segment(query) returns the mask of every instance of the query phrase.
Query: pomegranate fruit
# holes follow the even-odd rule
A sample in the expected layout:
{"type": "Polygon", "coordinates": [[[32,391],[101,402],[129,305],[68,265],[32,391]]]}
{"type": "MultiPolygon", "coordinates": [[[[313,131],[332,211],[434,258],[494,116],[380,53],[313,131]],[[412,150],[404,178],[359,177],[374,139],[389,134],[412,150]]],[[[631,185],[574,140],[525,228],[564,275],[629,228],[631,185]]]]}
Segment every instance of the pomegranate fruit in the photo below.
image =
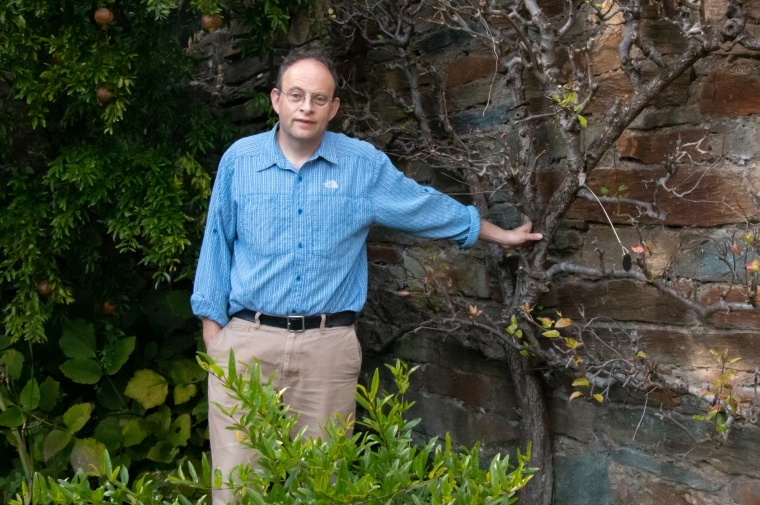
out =
{"type": "Polygon", "coordinates": [[[99,104],[104,105],[108,103],[112,100],[113,96],[113,92],[109,89],[105,87],[99,87],[96,91],[96,98],[99,104]]]}
{"type": "Polygon", "coordinates": [[[94,15],[95,22],[100,25],[103,29],[107,28],[113,21],[114,16],[112,12],[108,8],[102,7],[97,10],[94,15]]]}
{"type": "Polygon", "coordinates": [[[222,18],[218,13],[213,15],[204,15],[201,20],[202,27],[211,33],[217,31],[222,25],[222,18]]]}

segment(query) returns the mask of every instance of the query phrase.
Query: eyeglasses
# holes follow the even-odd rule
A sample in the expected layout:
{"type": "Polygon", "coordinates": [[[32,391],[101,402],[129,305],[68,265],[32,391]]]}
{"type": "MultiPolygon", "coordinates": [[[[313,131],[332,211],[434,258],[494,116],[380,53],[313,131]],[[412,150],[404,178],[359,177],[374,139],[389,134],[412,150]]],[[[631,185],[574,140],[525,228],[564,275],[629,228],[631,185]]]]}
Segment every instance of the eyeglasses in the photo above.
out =
{"type": "MultiPolygon", "coordinates": [[[[303,103],[308,94],[298,90],[291,90],[285,94],[289,102],[294,105],[299,105],[303,103]]],[[[322,108],[326,107],[330,103],[332,99],[326,95],[319,93],[317,94],[311,94],[311,103],[316,106],[322,108]]],[[[281,94],[284,93],[280,90],[277,91],[281,94]]]]}

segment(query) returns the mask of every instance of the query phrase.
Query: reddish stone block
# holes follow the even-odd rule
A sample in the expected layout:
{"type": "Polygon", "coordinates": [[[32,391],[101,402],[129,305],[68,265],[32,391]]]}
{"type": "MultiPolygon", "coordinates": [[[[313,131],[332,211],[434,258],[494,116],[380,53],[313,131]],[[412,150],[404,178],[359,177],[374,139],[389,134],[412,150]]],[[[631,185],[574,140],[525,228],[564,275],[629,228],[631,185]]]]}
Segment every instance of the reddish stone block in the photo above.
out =
{"type": "Polygon", "coordinates": [[[760,20],[760,0],[746,0],[744,3],[744,7],[748,16],[756,20],[760,20]]]}
{"type": "Polygon", "coordinates": [[[739,505],[756,505],[760,504],[760,481],[744,477],[737,479],[730,484],[729,491],[731,498],[739,505]]]}
{"type": "MultiPolygon", "coordinates": [[[[665,225],[708,227],[742,222],[746,219],[760,219],[760,211],[742,175],[730,169],[714,168],[703,177],[694,191],[689,194],[688,201],[661,191],[659,205],[667,213],[665,225]]],[[[662,167],[626,170],[616,170],[612,168],[601,168],[593,171],[586,183],[598,194],[600,187],[605,186],[613,195],[621,184],[626,186],[625,195],[629,198],[646,202],[652,202],[654,188],[652,182],[644,185],[643,181],[654,181],[667,174],[662,167]]],[[[603,223],[607,221],[597,202],[579,198],[572,205],[567,214],[567,218],[603,223]]],[[[669,187],[684,191],[692,188],[703,172],[684,167],[670,180],[669,187]]],[[[618,205],[609,203],[604,205],[615,223],[631,223],[626,214],[638,215],[634,205],[622,203],[618,205]]],[[[564,177],[564,172],[554,172],[549,176],[543,175],[541,191],[546,199],[555,191],[564,177]]],[[[660,222],[644,216],[641,222],[660,222]]]]}
{"type": "MultiPolygon", "coordinates": [[[[618,140],[618,150],[621,157],[637,159],[645,163],[656,164],[665,161],[668,156],[673,156],[676,152],[679,141],[681,145],[697,142],[706,137],[707,133],[699,128],[674,132],[663,133],[659,132],[653,133],[635,134],[631,132],[624,133],[618,140]]],[[[708,158],[709,154],[699,152],[695,146],[684,150],[689,153],[695,161],[701,161],[708,158]]],[[[700,146],[705,151],[708,144],[705,140],[700,146]]]]}
{"type": "Polygon", "coordinates": [[[597,37],[595,47],[591,54],[592,58],[593,72],[595,75],[602,74],[609,71],[618,69],[620,67],[619,50],[619,45],[622,40],[623,26],[611,26],[604,31],[601,35],[597,37]]]}
{"type": "Polygon", "coordinates": [[[579,310],[582,304],[587,319],[600,316],[618,321],[633,321],[671,324],[676,325],[687,324],[694,321],[694,316],[685,306],[666,295],[662,294],[653,287],[630,281],[588,282],[564,282],[558,289],[559,308],[565,316],[576,319],[580,317],[579,310]]]}
{"type": "Polygon", "coordinates": [[[367,243],[367,249],[368,261],[375,263],[382,263],[391,265],[402,264],[404,260],[404,252],[399,246],[373,243],[367,243]]]}
{"type": "MultiPolygon", "coordinates": [[[[710,321],[720,327],[727,327],[753,329],[760,329],[760,312],[756,313],[748,312],[732,312],[730,313],[720,312],[712,315],[710,321]]],[[[709,288],[700,298],[700,303],[707,305],[718,302],[722,294],[728,291],[725,301],[729,302],[746,302],[741,286],[735,287],[729,291],[727,285],[720,285],[709,288]]],[[[744,269],[740,261],[738,261],[739,268],[744,269]]]]}
{"type": "Polygon", "coordinates": [[[497,71],[497,63],[493,57],[474,56],[459,59],[454,61],[449,65],[447,79],[446,83],[448,87],[452,87],[492,75],[497,71]]]}
{"type": "Polygon", "coordinates": [[[703,114],[713,116],[737,117],[760,113],[760,81],[753,76],[722,73],[716,73],[709,76],[702,88],[700,107],[703,114]]]}

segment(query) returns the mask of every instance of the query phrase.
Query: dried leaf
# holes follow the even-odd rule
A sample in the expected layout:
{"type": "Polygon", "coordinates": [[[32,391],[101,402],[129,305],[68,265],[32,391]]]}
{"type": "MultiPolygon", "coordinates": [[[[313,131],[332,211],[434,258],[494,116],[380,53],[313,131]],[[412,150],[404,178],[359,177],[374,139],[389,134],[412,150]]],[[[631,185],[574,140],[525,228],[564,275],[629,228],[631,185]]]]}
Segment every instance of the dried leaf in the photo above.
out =
{"type": "Polygon", "coordinates": [[[572,320],[568,318],[561,318],[555,323],[554,327],[557,328],[564,328],[569,326],[572,324],[572,320]]]}
{"type": "Polygon", "coordinates": [[[584,378],[578,378],[573,381],[572,386],[575,387],[584,386],[588,387],[590,385],[588,379],[584,378]]]}
{"type": "Polygon", "coordinates": [[[631,250],[636,253],[640,254],[646,252],[647,250],[646,248],[640,245],[633,245],[632,247],[631,245],[631,250]]]}
{"type": "Polygon", "coordinates": [[[597,393],[593,395],[594,399],[596,399],[598,402],[603,403],[604,399],[602,395],[597,393]]]}
{"type": "Polygon", "coordinates": [[[583,393],[579,391],[576,391],[570,395],[569,400],[570,401],[572,401],[574,399],[583,395],[583,393]]]}

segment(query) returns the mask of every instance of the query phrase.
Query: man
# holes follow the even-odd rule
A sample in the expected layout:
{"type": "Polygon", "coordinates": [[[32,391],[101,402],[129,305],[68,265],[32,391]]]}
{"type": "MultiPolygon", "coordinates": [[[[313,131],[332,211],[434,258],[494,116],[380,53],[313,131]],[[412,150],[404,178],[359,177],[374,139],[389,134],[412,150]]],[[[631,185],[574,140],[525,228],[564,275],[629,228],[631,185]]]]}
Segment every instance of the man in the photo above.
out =
{"type": "MultiPolygon", "coordinates": [[[[530,231],[530,224],[508,231],[480,219],[476,210],[402,176],[386,156],[367,143],[325,131],[341,104],[335,95],[337,78],[333,64],[317,51],[294,52],[283,63],[270,101],[280,120],[272,131],[236,141],[222,157],[213,190],[192,299],[194,313],[203,318],[203,335],[209,354],[225,365],[231,348],[238,360],[249,363],[258,358],[265,378],[275,371],[275,387],[287,387],[283,400],[299,413],[299,427],[307,425],[307,436],[318,437],[327,419],[336,413],[347,418],[355,412],[354,395],[361,363],[361,351],[352,325],[367,296],[366,236],[372,223],[395,228],[423,237],[453,239],[466,249],[480,239],[514,248],[543,237],[530,231]]],[[[231,468],[251,460],[251,454],[242,447],[219,409],[210,407],[209,419],[213,466],[221,468],[226,479],[231,468]]],[[[231,401],[215,377],[209,379],[209,401],[229,405],[231,401]]],[[[226,503],[230,493],[214,491],[214,504],[226,503]]]]}

